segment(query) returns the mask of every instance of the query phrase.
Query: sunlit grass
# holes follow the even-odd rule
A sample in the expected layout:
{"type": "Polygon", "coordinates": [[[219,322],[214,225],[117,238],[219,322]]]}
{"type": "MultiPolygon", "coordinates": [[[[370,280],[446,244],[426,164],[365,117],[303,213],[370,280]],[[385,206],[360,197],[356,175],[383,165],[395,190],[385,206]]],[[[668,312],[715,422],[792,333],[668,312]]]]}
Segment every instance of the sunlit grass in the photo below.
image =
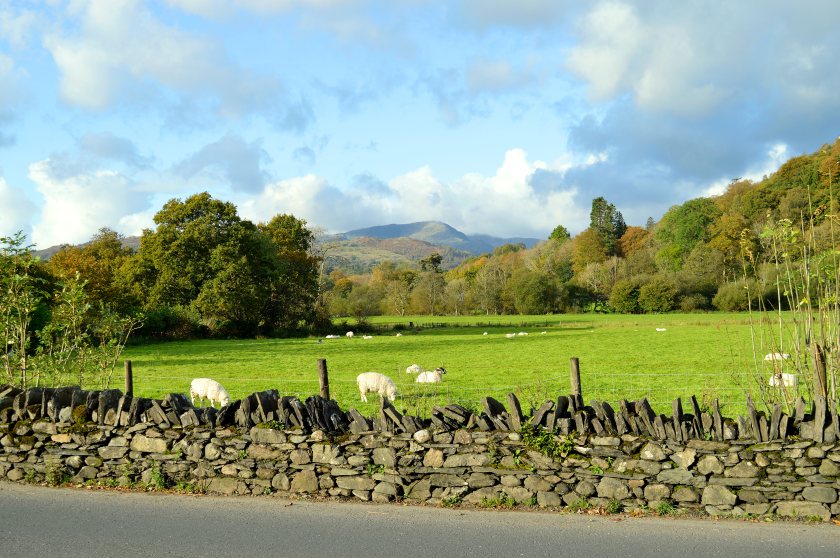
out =
{"type": "Polygon", "coordinates": [[[733,412],[741,410],[745,394],[735,380],[752,366],[748,319],[745,314],[675,314],[661,316],[572,315],[548,316],[410,317],[378,317],[370,321],[375,326],[412,323],[419,328],[403,330],[399,337],[391,329],[382,329],[371,338],[309,339],[217,340],[162,343],[128,347],[124,356],[133,362],[135,394],[148,397],[160,397],[171,392],[187,393],[192,378],[207,376],[222,382],[235,400],[258,390],[277,388],[281,394],[305,397],[318,393],[317,360],[327,359],[331,396],[345,408],[352,406],[367,414],[376,413],[375,397],[362,404],[354,380],[358,373],[377,370],[393,378],[400,392],[396,407],[418,414],[429,414],[432,405],[456,402],[476,409],[485,395],[503,400],[508,392],[516,392],[525,409],[569,392],[569,358],[579,357],[585,400],[598,399],[616,403],[623,398],[634,400],[647,396],[658,410],[668,411],[674,398],[695,395],[700,399],[716,397],[733,412]],[[447,370],[442,385],[418,386],[404,369],[415,362],[428,370],[443,365],[447,370]],[[509,338],[505,334],[525,332],[529,335],[509,338]],[[425,324],[446,324],[442,327],[424,328],[425,324]]]}

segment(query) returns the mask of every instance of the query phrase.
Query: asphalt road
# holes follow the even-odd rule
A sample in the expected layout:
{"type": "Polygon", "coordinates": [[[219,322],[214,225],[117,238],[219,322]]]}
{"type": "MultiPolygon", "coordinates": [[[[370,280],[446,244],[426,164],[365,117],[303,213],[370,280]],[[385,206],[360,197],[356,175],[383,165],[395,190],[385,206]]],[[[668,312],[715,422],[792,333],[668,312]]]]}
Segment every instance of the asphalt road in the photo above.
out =
{"type": "Polygon", "coordinates": [[[401,558],[464,557],[567,556],[576,558],[641,557],[833,557],[840,557],[840,526],[788,522],[756,523],[728,520],[696,520],[591,516],[541,512],[510,512],[447,509],[416,506],[313,502],[269,497],[216,497],[56,488],[0,483],[0,557],[34,556],[87,557],[255,557],[394,557],[401,558]]]}

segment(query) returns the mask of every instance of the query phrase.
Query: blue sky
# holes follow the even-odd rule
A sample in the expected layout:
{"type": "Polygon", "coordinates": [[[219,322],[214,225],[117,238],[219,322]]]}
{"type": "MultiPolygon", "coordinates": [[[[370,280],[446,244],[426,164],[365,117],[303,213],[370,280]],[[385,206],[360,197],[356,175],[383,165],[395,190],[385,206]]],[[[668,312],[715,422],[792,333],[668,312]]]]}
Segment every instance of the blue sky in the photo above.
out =
{"type": "Polygon", "coordinates": [[[334,232],[381,224],[440,219],[467,233],[544,237],[559,223],[576,233],[587,226],[591,199],[602,195],[620,209],[629,225],[659,218],[672,204],[721,191],[733,177],[762,178],[792,156],[814,151],[840,134],[840,78],[836,56],[840,49],[840,3],[830,0],[657,1],[471,0],[436,2],[417,0],[0,0],[0,236],[22,229],[38,247],[87,241],[101,226],[137,235],[166,201],[204,191],[236,204],[242,217],[265,222],[277,213],[291,213],[315,227],[334,232]]]}

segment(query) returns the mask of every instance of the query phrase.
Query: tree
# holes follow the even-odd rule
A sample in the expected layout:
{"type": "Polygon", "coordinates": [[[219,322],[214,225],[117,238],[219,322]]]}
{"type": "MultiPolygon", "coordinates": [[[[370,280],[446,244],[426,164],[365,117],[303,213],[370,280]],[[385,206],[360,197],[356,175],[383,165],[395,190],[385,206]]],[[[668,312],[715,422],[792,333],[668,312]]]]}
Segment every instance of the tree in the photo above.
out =
{"type": "Polygon", "coordinates": [[[33,321],[46,296],[46,281],[38,272],[37,261],[31,254],[31,246],[26,244],[26,236],[20,231],[13,236],[0,238],[0,357],[3,367],[4,381],[26,389],[30,384],[29,353],[32,345],[33,321]]]}
{"type": "Polygon", "coordinates": [[[266,318],[272,326],[288,329],[297,327],[300,322],[312,321],[319,290],[320,258],[314,254],[314,233],[306,227],[306,222],[287,214],[274,216],[268,223],[258,225],[258,229],[267,237],[271,244],[277,263],[276,274],[271,283],[271,294],[267,303],[265,312],[266,318]]]}
{"type": "Polygon", "coordinates": [[[709,239],[710,235],[709,227],[721,214],[720,210],[710,198],[697,198],[688,201],[681,205],[671,207],[662,218],[656,228],[655,238],[659,246],[657,261],[662,269],[668,271],[678,271],[691,251],[696,245],[709,239]]]}
{"type": "Polygon", "coordinates": [[[640,308],[646,312],[653,313],[661,313],[668,312],[674,309],[677,293],[677,288],[671,279],[657,275],[639,288],[639,294],[638,301],[640,308]]]}
{"type": "Polygon", "coordinates": [[[183,200],[171,199],[154,217],[157,229],[143,231],[138,256],[139,262],[131,268],[141,288],[148,309],[159,307],[189,307],[198,311],[208,326],[226,334],[251,333],[269,318],[265,313],[265,301],[270,299],[281,269],[277,247],[249,221],[240,219],[233,204],[213,199],[206,191],[183,200]]]}
{"type": "Polygon", "coordinates": [[[78,275],[83,282],[87,298],[94,309],[99,308],[103,304],[124,314],[128,314],[139,304],[139,300],[133,295],[130,286],[121,276],[122,267],[132,254],[132,250],[123,245],[123,236],[109,228],[102,228],[94,235],[89,243],[80,247],[74,246],[64,246],[46,262],[46,269],[58,279],[68,280],[78,275]]]}
{"type": "Polygon", "coordinates": [[[556,285],[549,277],[532,271],[522,270],[511,276],[510,287],[514,297],[514,305],[517,312],[521,314],[547,314],[554,310],[557,293],[556,285]]]}
{"type": "Polygon", "coordinates": [[[596,197],[592,202],[590,217],[590,228],[600,236],[606,249],[607,255],[615,255],[616,251],[617,241],[625,232],[627,228],[622,215],[615,206],[602,197],[596,197]]]}
{"type": "Polygon", "coordinates": [[[549,234],[549,240],[555,240],[561,242],[571,238],[571,236],[567,228],[562,225],[557,225],[553,231],[549,234]]]}
{"type": "Polygon", "coordinates": [[[588,228],[574,238],[572,248],[572,268],[575,275],[582,273],[590,264],[603,262],[607,259],[609,252],[602,236],[592,228],[588,228]]]}
{"type": "Polygon", "coordinates": [[[614,285],[611,291],[609,299],[610,306],[616,311],[620,313],[636,313],[640,311],[639,301],[640,277],[634,277],[618,280],[614,285]]]}

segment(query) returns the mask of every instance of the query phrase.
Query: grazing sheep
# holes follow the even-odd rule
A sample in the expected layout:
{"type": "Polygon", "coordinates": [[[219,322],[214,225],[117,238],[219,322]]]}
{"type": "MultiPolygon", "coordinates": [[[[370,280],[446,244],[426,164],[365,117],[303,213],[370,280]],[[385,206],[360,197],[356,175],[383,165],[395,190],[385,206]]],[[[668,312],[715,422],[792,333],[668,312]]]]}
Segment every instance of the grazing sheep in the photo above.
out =
{"type": "Polygon", "coordinates": [[[488,335],[488,332],[484,331],[486,332],[483,332],[483,335],[486,336],[488,335]]]}
{"type": "Polygon", "coordinates": [[[402,335],[402,334],[398,332],[397,334],[396,332],[396,337],[401,337],[402,335]]]}
{"type": "Polygon", "coordinates": [[[196,396],[199,401],[199,405],[203,407],[203,399],[206,398],[211,408],[217,401],[221,408],[229,404],[230,398],[228,393],[219,382],[208,378],[197,378],[191,381],[190,392],[191,400],[194,406],[196,396]]]}
{"type": "Polygon", "coordinates": [[[354,335],[353,331],[349,331],[346,333],[346,337],[348,338],[352,338],[354,335]]]}
{"type": "Polygon", "coordinates": [[[515,338],[516,336],[516,334],[514,333],[509,333],[505,335],[507,339],[508,338],[515,338]]]}
{"type": "Polygon", "coordinates": [[[657,333],[658,332],[662,332],[666,331],[666,328],[656,328],[657,333]]]}
{"type": "Polygon", "coordinates": [[[766,355],[763,360],[766,361],[782,361],[790,359],[791,355],[786,353],[774,352],[766,355]]]}
{"type": "Polygon", "coordinates": [[[422,372],[423,371],[420,365],[416,364],[412,364],[406,368],[406,373],[413,374],[418,374],[422,372]]]}
{"type": "Polygon", "coordinates": [[[357,375],[357,383],[361,396],[362,401],[367,402],[366,393],[378,393],[382,398],[387,397],[390,401],[394,401],[397,395],[397,389],[393,381],[385,375],[374,372],[368,372],[357,375]]]}
{"type": "Polygon", "coordinates": [[[420,373],[417,377],[415,381],[417,383],[442,383],[442,375],[446,373],[446,369],[440,367],[432,371],[427,371],[420,373]]]}
{"type": "Polygon", "coordinates": [[[546,335],[547,333],[547,331],[543,331],[542,330],[541,335],[546,335]]]}
{"type": "Polygon", "coordinates": [[[341,337],[338,335],[326,335],[325,338],[328,339],[337,339],[341,337]]]}
{"type": "Polygon", "coordinates": [[[516,334],[519,336],[525,336],[529,335],[528,332],[520,332],[516,334]]]}

